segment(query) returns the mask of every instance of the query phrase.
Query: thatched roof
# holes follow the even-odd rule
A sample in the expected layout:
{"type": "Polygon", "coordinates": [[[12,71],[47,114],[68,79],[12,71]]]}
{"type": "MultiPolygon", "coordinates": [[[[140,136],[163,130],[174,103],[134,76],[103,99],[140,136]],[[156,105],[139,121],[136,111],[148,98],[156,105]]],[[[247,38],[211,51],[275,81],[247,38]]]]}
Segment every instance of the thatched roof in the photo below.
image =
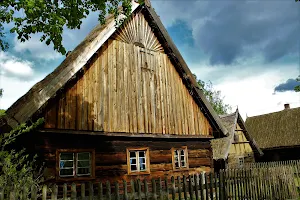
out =
{"type": "Polygon", "coordinates": [[[243,130],[243,131],[246,138],[250,143],[250,145],[254,152],[260,154],[258,155],[262,155],[262,151],[261,151],[247,131],[243,120],[239,113],[238,108],[234,113],[226,115],[221,115],[220,117],[224,125],[227,129],[229,132],[228,136],[223,138],[211,140],[211,143],[213,151],[213,159],[216,160],[223,159],[223,160],[227,159],[230,147],[230,146],[234,141],[234,136],[236,128],[236,126],[238,123],[243,130]]]}
{"type": "Polygon", "coordinates": [[[298,108],[290,109],[286,109],[281,111],[257,116],[250,117],[246,119],[246,126],[249,133],[256,141],[259,147],[263,149],[296,146],[300,145],[300,107],[298,108]]]}
{"type": "MultiPolygon", "coordinates": [[[[96,26],[89,34],[66,58],[55,70],[41,81],[33,86],[28,92],[14,103],[11,107],[7,109],[5,118],[4,120],[6,124],[13,128],[22,123],[32,120],[34,115],[41,112],[51,98],[54,98],[61,89],[81,71],[84,66],[98,50],[117,30],[113,16],[109,16],[106,20],[106,24],[102,26],[100,25],[96,26]]],[[[190,70],[162,23],[159,17],[151,6],[150,1],[146,0],[146,5],[133,2],[132,11],[132,15],[138,12],[142,12],[147,20],[153,31],[164,48],[164,52],[168,55],[170,59],[174,64],[184,83],[205,116],[209,121],[214,131],[218,136],[227,135],[228,131],[223,125],[217,114],[207,100],[190,70]]]]}

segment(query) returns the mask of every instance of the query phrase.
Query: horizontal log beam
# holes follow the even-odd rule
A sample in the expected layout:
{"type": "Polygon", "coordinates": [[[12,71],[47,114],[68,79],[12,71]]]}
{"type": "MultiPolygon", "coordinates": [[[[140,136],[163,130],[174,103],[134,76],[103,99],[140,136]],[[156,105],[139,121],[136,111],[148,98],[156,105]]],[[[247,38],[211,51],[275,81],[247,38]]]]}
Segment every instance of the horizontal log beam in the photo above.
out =
{"type": "Polygon", "coordinates": [[[164,134],[160,134],[154,133],[150,134],[134,133],[114,132],[93,131],[91,131],[73,130],[55,129],[43,129],[38,131],[38,132],[45,133],[57,133],[68,134],[87,135],[107,136],[110,137],[120,137],[139,138],[158,138],[168,139],[166,138],[175,139],[205,139],[210,140],[208,139],[213,139],[214,137],[210,135],[182,135],[164,134]]]}

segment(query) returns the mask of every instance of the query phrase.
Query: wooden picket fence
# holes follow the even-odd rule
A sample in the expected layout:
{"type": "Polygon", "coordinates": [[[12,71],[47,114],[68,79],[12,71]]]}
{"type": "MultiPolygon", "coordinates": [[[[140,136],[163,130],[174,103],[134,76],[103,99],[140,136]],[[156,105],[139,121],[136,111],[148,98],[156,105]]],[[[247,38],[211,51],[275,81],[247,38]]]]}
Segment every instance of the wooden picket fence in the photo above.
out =
{"type": "Polygon", "coordinates": [[[277,200],[298,199],[299,195],[297,189],[300,169],[300,165],[299,161],[289,161],[287,162],[261,163],[249,164],[241,169],[230,169],[214,173],[195,174],[188,176],[175,177],[167,178],[167,177],[149,180],[132,180],[129,182],[124,181],[112,183],[108,182],[102,183],[72,183],[60,185],[45,185],[40,188],[34,186],[29,190],[19,191],[9,190],[9,188],[0,188],[0,200],[8,199],[12,200],[19,199],[30,199],[34,200],[39,199],[49,199],[53,200],[62,199],[78,199],[121,200],[171,200],[212,200],[239,199],[248,200],[252,199],[257,200],[277,200]]]}

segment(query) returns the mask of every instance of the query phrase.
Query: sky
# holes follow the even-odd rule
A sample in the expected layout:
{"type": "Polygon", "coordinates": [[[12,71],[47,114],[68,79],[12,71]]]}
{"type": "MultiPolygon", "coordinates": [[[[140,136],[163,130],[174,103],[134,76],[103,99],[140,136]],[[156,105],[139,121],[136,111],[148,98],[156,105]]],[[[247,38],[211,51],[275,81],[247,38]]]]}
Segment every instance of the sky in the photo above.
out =
{"type": "MultiPolygon", "coordinates": [[[[243,118],[282,110],[285,103],[289,103],[291,108],[300,107],[300,94],[292,91],[296,84],[295,78],[300,74],[300,2],[281,0],[265,0],[261,1],[233,0],[195,0],[151,0],[152,5],[162,21],[192,72],[196,74],[198,78],[204,81],[211,81],[216,90],[220,90],[225,102],[231,106],[233,111],[238,108],[243,118]]],[[[39,35],[34,35],[28,42],[22,43],[18,41],[16,35],[8,33],[5,38],[11,46],[7,52],[0,52],[0,88],[4,88],[4,95],[0,102],[0,108],[6,109],[29,90],[32,86],[54,70],[62,62],[65,57],[54,51],[52,47],[40,42],[39,35]]],[[[73,50],[84,38],[98,22],[96,13],[92,13],[84,20],[80,30],[65,30],[63,36],[63,43],[67,50],[73,50]]],[[[11,26],[7,25],[7,30],[11,26]]]]}

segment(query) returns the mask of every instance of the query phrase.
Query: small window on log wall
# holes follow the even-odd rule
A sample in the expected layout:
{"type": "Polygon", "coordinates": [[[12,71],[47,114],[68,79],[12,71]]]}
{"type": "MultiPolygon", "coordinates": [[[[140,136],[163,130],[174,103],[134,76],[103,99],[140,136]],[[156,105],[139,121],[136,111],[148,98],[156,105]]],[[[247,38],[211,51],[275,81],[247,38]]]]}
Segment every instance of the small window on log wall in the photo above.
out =
{"type": "Polygon", "coordinates": [[[188,156],[187,147],[184,147],[180,148],[172,148],[172,159],[173,169],[175,170],[188,169],[188,156]]]}
{"type": "Polygon", "coordinates": [[[75,150],[61,149],[57,151],[57,165],[58,177],[63,178],[67,178],[71,177],[76,178],[81,178],[92,177],[94,173],[93,174],[94,166],[94,150],[75,150]]]}
{"type": "Polygon", "coordinates": [[[128,148],[127,151],[127,160],[128,170],[128,174],[146,174],[150,173],[149,151],[149,149],[147,148],[128,148]]]}

